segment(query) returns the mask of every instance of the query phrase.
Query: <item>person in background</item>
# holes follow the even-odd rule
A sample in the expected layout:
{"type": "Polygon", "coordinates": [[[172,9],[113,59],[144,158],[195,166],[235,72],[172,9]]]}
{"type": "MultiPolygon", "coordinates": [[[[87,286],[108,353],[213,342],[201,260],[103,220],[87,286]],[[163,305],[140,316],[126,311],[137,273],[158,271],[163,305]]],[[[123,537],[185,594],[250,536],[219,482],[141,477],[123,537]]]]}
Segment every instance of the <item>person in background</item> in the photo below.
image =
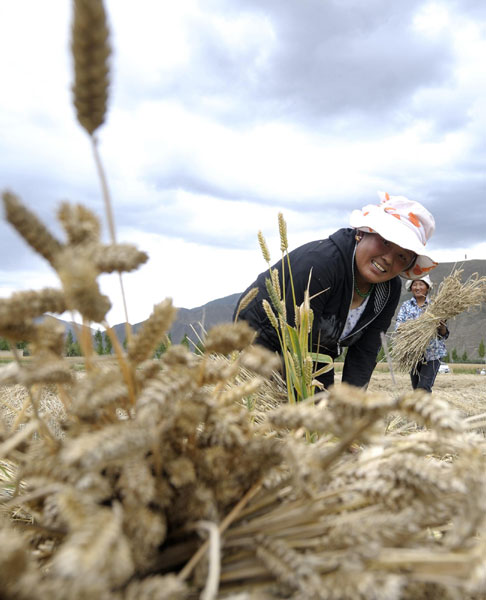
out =
{"type": "MultiPolygon", "coordinates": [[[[445,322],[441,321],[437,330],[437,336],[431,340],[425,352],[424,360],[417,365],[410,373],[412,389],[422,389],[430,393],[434,384],[440,365],[440,359],[447,354],[444,340],[448,338],[449,332],[445,322]]],[[[398,313],[396,321],[396,328],[409,319],[416,319],[424,312],[428,305],[428,295],[433,286],[429,276],[427,275],[420,279],[407,281],[405,285],[407,291],[412,292],[412,298],[402,304],[398,313]]]]}
{"type": "MultiPolygon", "coordinates": [[[[367,205],[360,210],[354,210],[350,217],[350,227],[338,230],[328,238],[307,243],[289,253],[296,305],[300,307],[309,284],[310,306],[314,314],[312,337],[313,350],[336,358],[344,347],[348,347],[343,368],[342,381],[360,387],[367,386],[375,367],[377,355],[381,345],[380,333],[387,331],[399,301],[401,286],[399,276],[406,278],[419,278],[438,264],[425,253],[425,245],[435,228],[434,218],[424,206],[403,196],[391,196],[379,191],[380,203],[367,205]]],[[[269,349],[281,353],[279,339],[262,306],[263,299],[270,301],[265,282],[270,273],[265,270],[241,296],[240,301],[253,288],[258,288],[258,294],[250,304],[238,313],[238,302],[234,317],[247,321],[257,332],[256,342],[269,349]]],[[[285,288],[287,323],[294,325],[294,304],[286,259],[285,288]]],[[[321,384],[328,389],[334,382],[334,370],[317,377],[321,384]]],[[[271,268],[278,270],[280,283],[282,287],[282,259],[271,268]]]]}

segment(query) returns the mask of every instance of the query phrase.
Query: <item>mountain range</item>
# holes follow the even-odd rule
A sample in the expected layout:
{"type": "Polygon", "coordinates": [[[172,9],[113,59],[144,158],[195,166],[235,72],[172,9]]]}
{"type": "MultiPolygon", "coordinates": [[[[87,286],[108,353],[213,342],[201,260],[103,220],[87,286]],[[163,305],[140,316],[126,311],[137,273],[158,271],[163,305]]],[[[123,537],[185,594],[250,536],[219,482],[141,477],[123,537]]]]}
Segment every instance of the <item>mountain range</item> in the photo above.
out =
{"type": "MultiPolygon", "coordinates": [[[[228,296],[216,299],[196,308],[178,308],[176,319],[170,331],[170,335],[173,343],[179,343],[186,335],[195,345],[211,327],[219,323],[231,321],[240,293],[235,293],[228,296]]],[[[478,348],[482,339],[486,344],[486,307],[484,304],[449,320],[448,324],[450,335],[446,345],[450,353],[455,348],[459,356],[466,352],[470,360],[478,359],[478,348]]],[[[486,260],[467,260],[461,263],[443,263],[436,267],[430,274],[434,287],[431,296],[436,292],[441,281],[456,269],[462,269],[461,279],[463,282],[475,272],[481,277],[486,277],[486,260]]],[[[113,326],[118,338],[122,343],[125,336],[125,323],[113,326]]],[[[403,302],[412,296],[402,285],[402,292],[397,310],[403,302]]],[[[132,325],[132,329],[135,333],[143,322],[132,325]]],[[[71,323],[65,323],[66,327],[74,332],[71,323]]],[[[390,330],[394,329],[392,324],[390,330]]]]}
{"type": "MultiPolygon", "coordinates": [[[[170,330],[170,336],[173,343],[180,343],[182,339],[186,336],[195,344],[205,337],[205,333],[212,327],[217,324],[225,322],[231,322],[234,309],[240,296],[239,292],[228,296],[213,300],[201,306],[192,309],[182,308],[178,308],[176,318],[170,330]]],[[[112,327],[121,343],[125,338],[125,323],[121,323],[112,327]]],[[[136,333],[143,323],[143,322],[132,325],[132,331],[136,333]]]]}
{"type": "MultiPolygon", "coordinates": [[[[486,345],[486,302],[480,306],[473,308],[448,321],[448,326],[450,334],[445,346],[451,352],[455,348],[460,357],[466,350],[469,360],[478,360],[478,348],[482,339],[486,345]]],[[[461,281],[465,282],[467,278],[476,273],[481,277],[486,277],[486,260],[470,260],[459,263],[441,263],[430,273],[430,277],[435,287],[432,291],[432,297],[441,281],[456,269],[462,269],[461,281]]],[[[412,296],[403,288],[399,305],[412,296]]]]}

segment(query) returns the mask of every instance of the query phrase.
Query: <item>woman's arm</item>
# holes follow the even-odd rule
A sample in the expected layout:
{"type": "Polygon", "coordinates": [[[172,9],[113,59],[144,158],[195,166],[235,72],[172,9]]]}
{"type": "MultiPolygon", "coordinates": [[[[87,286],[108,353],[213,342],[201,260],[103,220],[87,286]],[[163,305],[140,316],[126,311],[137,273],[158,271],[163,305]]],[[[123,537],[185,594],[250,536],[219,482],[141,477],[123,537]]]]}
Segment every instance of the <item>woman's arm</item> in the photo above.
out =
{"type": "Polygon", "coordinates": [[[411,317],[407,315],[407,302],[404,302],[400,308],[397,316],[395,326],[395,331],[398,327],[398,326],[410,318],[411,317]]]}

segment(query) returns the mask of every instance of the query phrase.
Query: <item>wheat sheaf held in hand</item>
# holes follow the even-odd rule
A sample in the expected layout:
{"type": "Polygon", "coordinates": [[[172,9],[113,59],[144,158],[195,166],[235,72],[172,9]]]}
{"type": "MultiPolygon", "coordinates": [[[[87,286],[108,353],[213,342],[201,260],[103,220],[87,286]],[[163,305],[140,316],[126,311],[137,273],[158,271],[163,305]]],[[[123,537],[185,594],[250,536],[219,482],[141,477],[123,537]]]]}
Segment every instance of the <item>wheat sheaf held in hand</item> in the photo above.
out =
{"type": "Polygon", "coordinates": [[[399,372],[411,372],[423,358],[427,347],[432,339],[437,336],[437,330],[441,322],[455,317],[465,311],[479,306],[486,301],[486,277],[479,277],[477,273],[472,275],[463,283],[461,279],[462,269],[456,269],[447,277],[440,284],[436,295],[432,298],[424,312],[416,319],[408,320],[401,324],[392,337],[392,356],[399,372]]]}
{"type": "MultiPolygon", "coordinates": [[[[209,331],[200,357],[181,345],[171,345],[158,361],[152,359],[154,349],[170,328],[176,312],[169,297],[161,301],[124,351],[105,320],[111,302],[99,290],[100,273],[132,271],[145,262],[148,256],[131,245],[100,242],[101,223],[94,213],[82,205],[64,203],[57,213],[66,237],[59,240],[14,193],[5,191],[3,200],[7,219],[34,251],[45,258],[58,275],[60,287],[16,293],[0,301],[0,335],[13,342],[27,340],[32,356],[0,367],[0,384],[12,392],[0,411],[0,598],[8,600],[195,600],[279,600],[486,600],[486,516],[486,439],[445,402],[426,394],[409,393],[394,397],[341,386],[294,405],[282,402],[283,382],[275,389],[276,355],[253,345],[255,334],[245,322],[223,324],[209,331]],[[87,327],[80,332],[85,371],[77,375],[64,355],[64,331],[54,319],[38,317],[67,310],[79,311],[86,325],[100,322],[113,339],[114,357],[96,356],[87,327]],[[414,421],[423,428],[407,436],[385,428],[391,414],[414,421]],[[310,430],[315,443],[306,442],[310,430]]],[[[102,2],[76,0],[75,9],[96,15],[102,2]]],[[[77,32],[91,40],[94,31],[77,32]]]]}

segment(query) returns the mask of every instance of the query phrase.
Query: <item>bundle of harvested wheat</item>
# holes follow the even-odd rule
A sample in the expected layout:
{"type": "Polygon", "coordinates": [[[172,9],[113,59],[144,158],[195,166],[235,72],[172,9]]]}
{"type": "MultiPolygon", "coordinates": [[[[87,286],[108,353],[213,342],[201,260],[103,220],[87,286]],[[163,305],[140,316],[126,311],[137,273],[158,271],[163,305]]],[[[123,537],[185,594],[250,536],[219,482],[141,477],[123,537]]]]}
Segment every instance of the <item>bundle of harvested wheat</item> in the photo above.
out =
{"type": "MultiPolygon", "coordinates": [[[[170,538],[189,538],[193,553],[199,544],[193,533],[201,519],[218,525],[233,506],[252,489],[270,467],[282,461],[276,439],[256,434],[248,411],[241,406],[242,399],[255,393],[261,382],[260,376],[247,377],[240,385],[230,385],[242,365],[255,365],[256,371],[271,371],[275,356],[259,352],[257,365],[251,345],[254,335],[245,323],[223,325],[208,333],[205,356],[197,357],[181,346],[170,347],[160,364],[144,360],[151,355],[160,337],[169,328],[175,312],[169,300],[157,305],[153,314],[114,364],[108,365],[87,349],[85,376],[73,378],[66,359],[52,351],[52,358],[39,340],[58,339],[42,324],[44,336],[38,336],[38,325],[31,326],[33,363],[17,363],[16,368],[5,367],[0,380],[16,389],[21,382],[27,387],[27,406],[11,406],[18,413],[3,426],[0,456],[5,459],[2,501],[4,512],[11,511],[15,528],[3,521],[1,535],[11,540],[0,549],[1,595],[7,598],[83,598],[90,597],[131,598],[148,596],[183,598],[188,590],[184,580],[192,574],[192,567],[177,579],[160,562],[169,549],[172,565],[184,562],[170,538]],[[57,413],[58,423],[52,427],[53,415],[42,414],[40,399],[42,385],[56,383],[65,408],[57,413]],[[234,360],[217,360],[214,353],[237,351],[234,360]],[[151,577],[154,571],[165,576],[151,577]]],[[[12,300],[0,301],[5,318],[13,314],[15,327],[21,329],[20,315],[12,311],[12,300]]],[[[34,308],[24,314],[27,321],[33,314],[34,308]]],[[[83,280],[78,281],[78,289],[82,291],[83,280]]]]}
{"type": "MultiPolygon", "coordinates": [[[[229,361],[210,354],[198,358],[180,346],[173,346],[164,356],[161,370],[146,362],[137,370],[137,399],[132,409],[120,366],[108,370],[93,362],[84,376],[64,387],[65,413],[58,413],[63,435],[50,437],[39,425],[45,416],[24,410],[19,428],[6,427],[0,450],[9,460],[4,478],[17,485],[4,487],[3,508],[16,511],[11,525],[4,521],[0,534],[5,543],[0,547],[1,593],[5,598],[84,598],[91,596],[116,600],[153,597],[179,599],[205,592],[205,598],[411,598],[417,599],[457,593],[464,599],[484,586],[483,542],[477,536],[484,523],[484,439],[465,433],[461,417],[439,400],[411,393],[395,399],[340,386],[315,406],[311,403],[268,409],[265,423],[254,426],[239,402],[258,390],[261,376],[250,376],[245,368],[244,384],[234,385],[240,359],[229,361]],[[416,420],[430,429],[410,436],[385,436],[383,419],[390,410],[416,420]],[[304,432],[310,429],[320,434],[318,443],[306,444],[304,432]],[[361,453],[348,451],[356,441],[366,445],[361,453]],[[209,542],[200,541],[196,532],[210,530],[209,542]],[[458,456],[458,460],[440,460],[445,456],[458,456]]],[[[219,328],[210,338],[212,350],[228,349],[231,343],[244,357],[253,334],[240,325],[219,328]]]]}
{"type": "MultiPolygon", "coordinates": [[[[148,360],[171,324],[175,312],[169,299],[162,302],[124,351],[118,347],[117,361],[107,365],[84,340],[86,374],[75,378],[62,352],[61,335],[53,321],[38,324],[32,320],[46,310],[64,310],[72,278],[54,292],[32,293],[0,301],[2,331],[13,338],[21,332],[32,344],[32,362],[3,367],[0,378],[5,385],[26,385],[27,400],[3,426],[0,456],[5,459],[3,492],[0,497],[5,516],[0,528],[1,597],[26,599],[99,597],[116,600],[154,597],[178,600],[202,593],[202,597],[325,598],[428,598],[431,593],[471,595],[484,587],[483,541],[476,534],[484,525],[484,439],[465,433],[460,417],[439,400],[412,394],[395,399],[341,386],[322,396],[321,402],[275,408],[275,393],[262,402],[262,384],[275,368],[275,356],[251,345],[255,335],[243,322],[219,326],[207,334],[204,354],[198,357],[181,346],[171,346],[159,363],[148,360]],[[409,436],[387,435],[382,419],[390,413],[406,415],[431,429],[409,436]],[[55,384],[64,409],[48,415],[42,410],[41,389],[55,384]],[[320,437],[314,445],[305,442],[307,430],[320,437]],[[256,420],[247,409],[256,400],[259,410],[256,420]],[[209,541],[199,539],[208,529],[209,541]],[[356,441],[365,449],[356,453],[356,441]]],[[[94,279],[79,276],[75,281],[76,298],[88,298],[94,279]]],[[[79,250],[96,273],[96,252],[84,253],[82,243],[79,250]]],[[[30,228],[19,227],[26,239],[36,240],[30,228]]],[[[90,315],[89,302],[99,303],[93,294],[90,301],[79,305],[90,315]]],[[[57,245],[64,257],[72,242],[57,245]]],[[[17,199],[17,214],[25,210],[17,199]]],[[[36,231],[40,222],[30,219],[36,231]]],[[[70,240],[80,240],[71,230],[70,240]]],[[[62,269],[62,259],[53,263],[62,269]]]]}
{"type": "MultiPolygon", "coordinates": [[[[473,533],[485,516],[481,503],[485,488],[481,472],[485,464],[478,447],[484,448],[484,440],[474,435],[464,436],[462,419],[443,403],[425,395],[407,394],[397,400],[363,394],[353,388],[336,388],[317,407],[308,403],[271,410],[267,416],[271,432],[280,432],[283,462],[268,472],[259,491],[240,512],[225,533],[220,551],[219,598],[333,598],[337,599],[376,598],[391,600],[402,598],[458,597],[468,598],[484,586],[482,543],[473,533]],[[409,436],[383,436],[383,424],[376,426],[389,410],[414,418],[431,429],[409,436]],[[316,444],[304,444],[303,430],[311,427],[322,435],[316,444]],[[362,453],[347,452],[352,440],[366,441],[367,447],[362,453]],[[443,456],[461,455],[459,461],[441,460],[443,456]]],[[[177,545],[179,559],[184,555],[189,558],[192,548],[189,542],[181,540],[177,545]]],[[[196,572],[194,581],[204,581],[211,571],[211,563],[196,572]]],[[[161,562],[167,567],[171,555],[168,550],[161,562]]]]}
{"type": "Polygon", "coordinates": [[[437,294],[432,298],[425,311],[416,319],[412,319],[402,323],[392,336],[392,356],[398,371],[409,372],[422,360],[426,349],[432,339],[437,336],[437,332],[440,322],[454,317],[465,311],[478,306],[486,301],[486,277],[480,277],[476,274],[472,275],[462,284],[461,279],[462,270],[458,269],[443,280],[439,286],[437,294]]]}

